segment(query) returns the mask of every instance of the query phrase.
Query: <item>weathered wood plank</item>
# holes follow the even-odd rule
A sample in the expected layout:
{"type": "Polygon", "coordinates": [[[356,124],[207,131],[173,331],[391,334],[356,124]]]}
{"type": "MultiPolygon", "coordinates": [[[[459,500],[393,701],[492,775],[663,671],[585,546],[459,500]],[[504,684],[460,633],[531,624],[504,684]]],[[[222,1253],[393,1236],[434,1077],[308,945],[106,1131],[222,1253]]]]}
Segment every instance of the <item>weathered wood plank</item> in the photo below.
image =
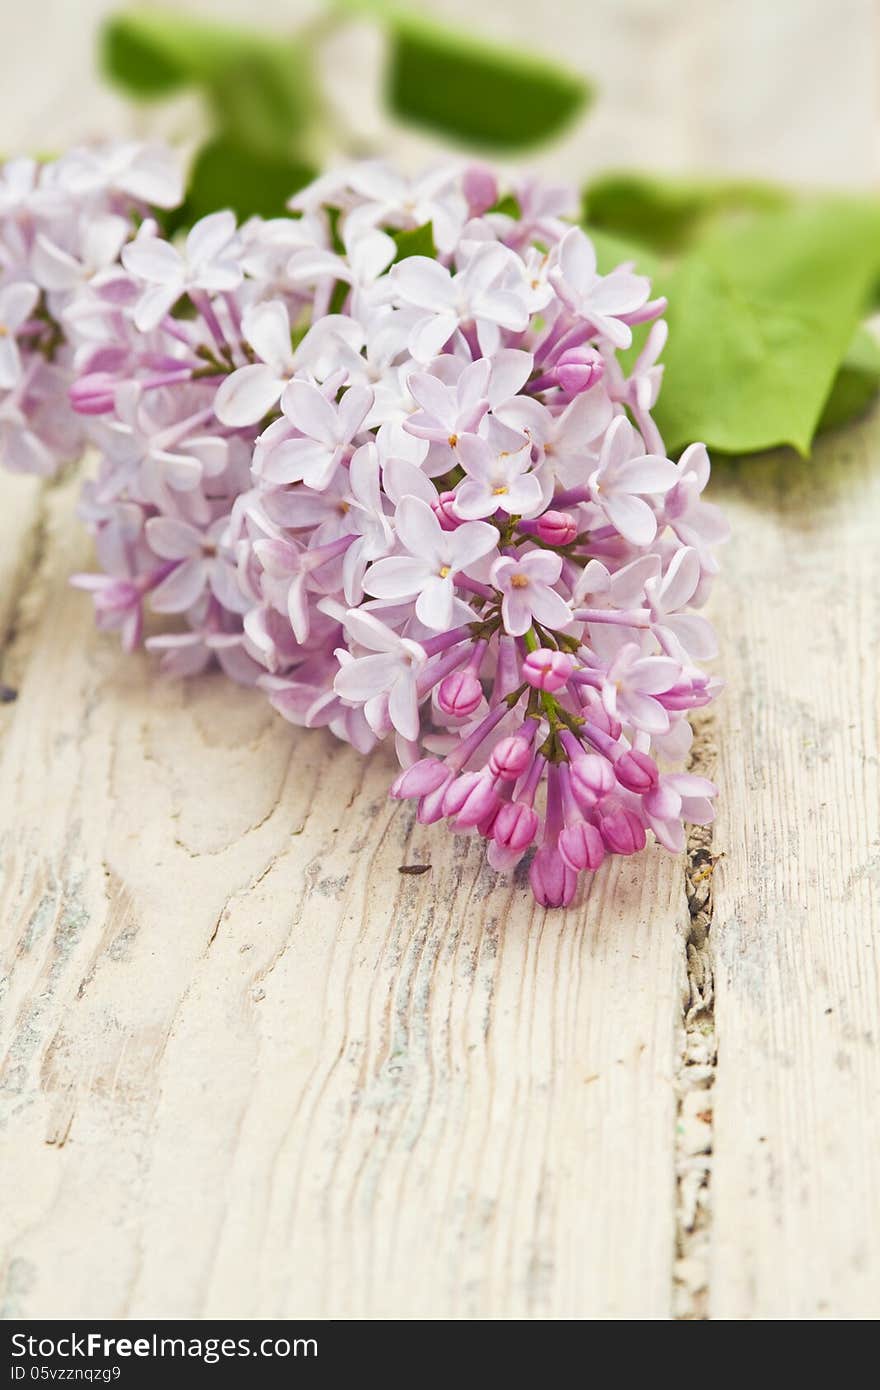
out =
{"type": "MultiPolygon", "coordinates": [[[[722,484],[736,529],[717,603],[729,691],[715,722],[723,793],[715,917],[707,946],[691,944],[689,1029],[680,1055],[684,912],[681,867],[660,856],[604,871],[580,912],[545,919],[482,872],[473,847],[419,827],[384,802],[388,765],[361,762],[320,735],[297,736],[251,696],[213,678],[177,688],[91,633],[86,603],[64,581],[87,557],[72,521],[71,488],[50,493],[45,544],[36,483],[0,478],[0,629],[14,628],[1,675],[22,686],[19,705],[0,708],[1,917],[6,985],[2,1086],[2,1305],[8,1316],[245,1314],[669,1317],[672,1282],[674,1075],[679,1072],[677,1316],[876,1317],[878,1225],[877,908],[877,427],[827,445],[813,465],[757,460],[722,484]],[[399,864],[431,861],[427,875],[399,876],[399,864]]],[[[601,85],[593,117],[541,160],[543,168],[579,177],[609,164],[754,173],[826,183],[870,183],[877,170],[873,0],[850,0],[833,18],[822,4],[602,3],[558,7],[568,56],[601,85]]],[[[50,4],[10,14],[6,45],[17,54],[0,94],[5,148],[49,148],[109,130],[161,129],[167,118],[132,112],[95,80],[88,22],[112,3],[50,4]]],[[[334,44],[334,94],[369,116],[358,127],[414,164],[436,148],[427,138],[393,135],[374,101],[377,45],[358,36],[334,44]]],[[[490,0],[480,22],[502,38],[554,48],[544,10],[490,0]]],[[[261,0],[260,15],[284,25],[308,8],[288,0],[261,0]]],[[[192,3],[217,15],[254,14],[237,0],[192,3]]],[[[469,0],[437,0],[437,11],[470,19],[469,0]]]]}
{"type": "Polygon", "coordinates": [[[421,826],[384,799],[390,769],[382,754],[366,763],[322,734],[297,735],[253,695],[216,678],[175,686],[92,632],[87,602],[64,582],[87,550],[71,522],[71,485],[50,495],[49,540],[31,604],[36,619],[12,653],[24,672],[19,700],[10,710],[0,772],[5,871],[0,908],[6,939],[3,1214],[7,1309],[13,1316],[223,1315],[668,1317],[670,1293],[673,1090],[680,1008],[683,901],[681,864],[659,853],[601,872],[581,910],[546,916],[483,869],[476,845],[421,826]],[[400,864],[431,864],[424,876],[400,875],[400,864]]]}
{"type": "Polygon", "coordinates": [[[878,1308],[880,1232],[880,972],[880,775],[877,750],[880,715],[880,421],[876,420],[821,443],[809,465],[782,453],[743,464],[723,489],[735,532],[718,604],[727,681],[718,758],[722,797],[715,842],[725,851],[715,875],[714,951],[719,1060],[715,1094],[715,1142],[710,1306],[712,1318],[874,1318],[878,1308]]]}

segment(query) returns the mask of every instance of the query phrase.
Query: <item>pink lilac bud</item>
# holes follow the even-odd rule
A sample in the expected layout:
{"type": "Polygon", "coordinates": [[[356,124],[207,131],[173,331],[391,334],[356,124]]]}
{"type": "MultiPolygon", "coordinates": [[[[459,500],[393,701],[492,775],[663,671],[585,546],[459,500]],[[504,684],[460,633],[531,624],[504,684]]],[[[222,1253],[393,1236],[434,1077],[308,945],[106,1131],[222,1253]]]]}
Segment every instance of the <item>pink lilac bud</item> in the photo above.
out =
{"type": "Polygon", "coordinates": [[[449,780],[450,774],[447,768],[439,759],[425,758],[417,762],[402,772],[391,785],[390,796],[395,799],[404,799],[414,797],[421,797],[435,790],[449,780]]]}
{"type": "Polygon", "coordinates": [[[524,680],[534,688],[551,693],[556,692],[566,685],[574,669],[574,659],[566,653],[545,648],[541,648],[528,654],[523,664],[522,673],[524,680]]]}
{"type": "Polygon", "coordinates": [[[595,703],[590,710],[590,721],[603,733],[613,740],[619,739],[621,731],[620,722],[608,713],[602,705],[595,703]]]}
{"type": "Polygon", "coordinates": [[[444,491],[431,503],[432,509],[443,531],[454,531],[461,523],[461,519],[456,516],[454,509],[455,495],[454,491],[444,491]]]}
{"type": "Polygon", "coordinates": [[[645,828],[636,812],[611,798],[601,801],[597,807],[598,826],[603,840],[610,851],[623,855],[633,854],[645,847],[646,841],[645,828]]]}
{"type": "Polygon", "coordinates": [[[648,792],[658,784],[659,773],[655,762],[649,755],[633,748],[624,754],[616,761],[614,769],[618,782],[628,790],[640,794],[648,792]]]}
{"type": "Polygon", "coordinates": [[[445,780],[438,786],[421,797],[418,804],[417,819],[420,824],[428,825],[436,823],[443,819],[445,815],[443,804],[446,791],[453,778],[453,774],[449,771],[445,780]]]}
{"type": "Polygon", "coordinates": [[[594,871],[602,864],[606,853],[605,846],[598,828],[587,820],[580,820],[566,827],[560,834],[558,843],[560,853],[565,862],[574,870],[578,872],[585,870],[594,871]]]}
{"type": "Polygon", "coordinates": [[[504,848],[516,853],[521,853],[533,842],[539,827],[539,818],[534,809],[521,801],[504,802],[498,810],[493,823],[492,835],[495,842],[504,848]]]}
{"type": "Polygon", "coordinates": [[[72,407],[77,413],[87,415],[96,415],[108,413],[113,410],[115,403],[115,395],[118,382],[116,378],[105,372],[92,372],[74,381],[69,388],[69,397],[72,407]]]}
{"type": "Polygon", "coordinates": [[[437,697],[440,708],[448,715],[463,718],[475,712],[483,697],[483,691],[480,682],[472,670],[466,669],[453,672],[442,681],[439,687],[437,697]]]}
{"type": "Polygon", "coordinates": [[[489,766],[494,775],[508,781],[514,781],[524,773],[532,759],[531,740],[516,735],[501,739],[494,749],[489,762],[489,766]]]}
{"type": "Polygon", "coordinates": [[[498,202],[498,182],[491,169],[481,163],[474,163],[465,170],[463,177],[463,191],[468,203],[468,210],[471,217],[481,216],[498,202]]]}
{"type": "Polygon", "coordinates": [[[544,845],[538,851],[532,861],[529,871],[529,879],[535,897],[539,904],[545,907],[555,907],[568,906],[573,899],[577,886],[577,873],[565,862],[556,846],[544,845]]]}
{"type": "Polygon", "coordinates": [[[498,795],[491,774],[485,769],[478,772],[463,773],[450,784],[443,799],[443,810],[445,815],[455,819],[457,828],[471,828],[491,812],[497,803],[498,795]]]}
{"type": "Polygon", "coordinates": [[[569,349],[562,353],[556,366],[556,377],[560,387],[568,396],[574,396],[590,389],[599,382],[604,374],[604,361],[600,353],[589,347],[583,346],[569,349]]]}
{"type": "Polygon", "coordinates": [[[613,768],[606,758],[594,753],[584,753],[579,756],[573,757],[571,761],[571,779],[572,789],[579,801],[585,797],[591,806],[597,800],[611,792],[615,785],[615,776],[613,768]]]}
{"type": "Polygon", "coordinates": [[[549,510],[536,520],[535,527],[535,534],[546,544],[557,546],[564,546],[573,542],[578,533],[577,524],[569,514],[561,511],[549,510]]]}

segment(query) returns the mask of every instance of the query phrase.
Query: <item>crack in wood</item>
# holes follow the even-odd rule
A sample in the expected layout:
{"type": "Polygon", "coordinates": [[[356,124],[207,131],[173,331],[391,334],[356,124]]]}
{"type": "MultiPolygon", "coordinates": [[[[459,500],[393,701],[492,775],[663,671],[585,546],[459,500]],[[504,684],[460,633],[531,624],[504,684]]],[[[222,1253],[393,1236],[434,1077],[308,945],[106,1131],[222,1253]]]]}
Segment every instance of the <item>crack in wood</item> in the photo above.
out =
{"type": "MultiPolygon", "coordinates": [[[[676,1077],[677,1100],[675,1134],[676,1208],[675,1259],[673,1269],[673,1316],[675,1320],[709,1320],[709,1268],[712,1204],[711,1178],[714,1141],[713,1093],[718,1055],[715,1016],[714,968],[711,937],[713,910],[712,876],[719,856],[714,850],[713,826],[691,826],[687,843],[685,876],[689,923],[685,938],[686,976],[682,1023],[682,1047],[676,1077]]],[[[689,765],[692,771],[711,778],[716,760],[715,723],[710,715],[694,721],[695,737],[689,765]]]]}

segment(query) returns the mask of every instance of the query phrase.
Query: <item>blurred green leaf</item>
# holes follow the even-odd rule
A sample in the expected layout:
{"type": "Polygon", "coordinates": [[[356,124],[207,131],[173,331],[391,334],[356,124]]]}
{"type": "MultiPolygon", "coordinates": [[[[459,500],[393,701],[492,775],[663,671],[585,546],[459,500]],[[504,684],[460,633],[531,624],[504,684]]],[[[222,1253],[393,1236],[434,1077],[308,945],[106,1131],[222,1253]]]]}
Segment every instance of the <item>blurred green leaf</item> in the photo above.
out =
{"type": "Polygon", "coordinates": [[[281,215],[290,196],[314,178],[317,170],[303,162],[276,155],[259,154],[250,148],[243,148],[226,134],[212,140],[203,146],[196,157],[191,173],[186,203],[178,218],[177,225],[189,225],[200,217],[221,208],[231,208],[241,220],[256,214],[268,217],[281,215]]]}
{"type": "Polygon", "coordinates": [[[880,205],[827,198],[817,204],[753,216],[746,225],[719,229],[701,238],[671,271],[660,276],[656,288],[669,296],[669,333],[663,389],[656,413],[657,422],[671,451],[697,439],[728,453],[744,453],[789,443],[806,455],[875,278],[880,258],[880,205]]]}
{"type": "Polygon", "coordinates": [[[850,422],[866,412],[880,389],[880,343],[872,332],[861,325],[852,340],[839,370],[819,423],[819,430],[835,428],[850,422]]]}
{"type": "Polygon", "coordinates": [[[266,153],[289,154],[296,139],[301,139],[319,107],[308,54],[293,41],[172,13],[134,10],[111,17],[102,30],[102,65],[108,77],[136,97],[157,98],[188,87],[202,88],[211,103],[218,128],[229,132],[238,145],[266,153]]]}
{"type": "Polygon", "coordinates": [[[111,16],[104,23],[100,37],[101,68],[112,81],[134,95],[149,98],[162,96],[186,87],[212,83],[228,68],[238,62],[246,51],[267,41],[245,30],[163,10],[130,10],[111,16]]]}
{"type": "Polygon", "coordinates": [[[288,42],[242,52],[238,59],[223,69],[207,87],[218,126],[229,133],[240,146],[269,153],[288,154],[294,141],[301,142],[316,113],[318,102],[306,57],[288,42]]]}
{"type": "Polygon", "coordinates": [[[386,79],[388,104],[400,118],[471,144],[506,150],[524,148],[548,139],[572,120],[591,95],[585,78],[552,62],[445,27],[386,0],[337,0],[338,8],[377,20],[388,31],[390,49],[386,79]]]}
{"type": "Polygon", "coordinates": [[[419,255],[434,258],[437,253],[434,240],[432,223],[429,222],[417,228],[398,231],[391,234],[398,248],[394,259],[395,263],[412,256],[419,255]]]}
{"type": "Polygon", "coordinates": [[[755,181],[690,180],[656,177],[639,173],[613,172],[597,177],[584,191],[584,220],[593,228],[640,241],[660,254],[685,250],[716,221],[754,213],[780,210],[791,203],[792,195],[782,188],[755,181]]]}
{"type": "Polygon", "coordinates": [[[517,219],[521,218],[522,210],[519,201],[514,194],[509,193],[501,197],[495,205],[489,209],[489,213],[499,213],[517,219]]]}

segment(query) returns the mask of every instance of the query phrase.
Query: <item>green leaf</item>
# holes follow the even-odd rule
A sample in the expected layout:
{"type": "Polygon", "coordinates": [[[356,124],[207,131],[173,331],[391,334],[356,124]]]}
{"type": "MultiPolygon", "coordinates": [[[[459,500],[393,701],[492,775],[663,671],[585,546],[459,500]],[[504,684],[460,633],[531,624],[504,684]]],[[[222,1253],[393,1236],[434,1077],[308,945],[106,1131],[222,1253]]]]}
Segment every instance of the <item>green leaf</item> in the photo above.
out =
{"type": "Polygon", "coordinates": [[[434,258],[437,254],[434,240],[432,223],[428,222],[417,228],[399,231],[391,234],[397,247],[394,263],[415,255],[419,255],[434,258]]]}
{"type": "Polygon", "coordinates": [[[872,403],[880,389],[880,343],[875,335],[863,326],[859,326],[839,370],[819,423],[820,430],[840,427],[864,414],[872,403]]]}
{"type": "Polygon", "coordinates": [[[782,188],[755,181],[688,180],[675,178],[661,178],[639,173],[616,172],[602,175],[586,187],[584,194],[584,219],[594,227],[639,241],[659,253],[670,253],[686,249],[715,222],[737,218],[750,213],[780,210],[791,203],[792,195],[782,188]]]}
{"type": "Polygon", "coordinates": [[[728,453],[750,452],[788,443],[806,455],[837,372],[858,323],[880,259],[880,205],[826,198],[817,204],[753,216],[745,225],[719,229],[701,238],[669,273],[658,278],[657,289],[669,296],[669,339],[664,356],[666,367],[656,418],[668,448],[674,451],[697,439],[728,453]]]}
{"type": "Polygon", "coordinates": [[[238,145],[266,153],[289,154],[295,137],[301,140],[318,107],[308,53],[292,41],[161,11],[135,11],[111,17],[102,30],[102,63],[107,76],[137,97],[156,98],[187,87],[203,88],[212,105],[217,126],[229,132],[238,145]]]}
{"type": "Polygon", "coordinates": [[[186,87],[212,82],[241,57],[242,51],[262,39],[243,30],[166,11],[134,10],[112,15],[103,26],[100,37],[100,56],[102,69],[108,78],[132,94],[146,98],[158,97],[186,87]]]}
{"type": "Polygon", "coordinates": [[[390,50],[386,78],[388,103],[399,118],[469,143],[501,150],[521,149],[546,140],[567,125],[583,107],[591,92],[585,78],[552,62],[454,30],[384,0],[337,0],[339,9],[365,15],[383,24],[389,35],[390,50]]]}
{"type": "Polygon", "coordinates": [[[217,124],[241,146],[269,153],[288,154],[294,140],[302,141],[317,108],[317,98],[305,56],[290,44],[281,43],[242,52],[235,62],[224,68],[208,88],[217,124]]]}
{"type": "Polygon", "coordinates": [[[253,149],[243,148],[227,135],[213,139],[202,147],[197,156],[191,172],[186,203],[176,225],[188,225],[210,212],[223,208],[232,208],[241,220],[256,214],[268,217],[282,215],[289,197],[315,177],[316,170],[305,163],[280,156],[258,154],[253,149]]]}
{"type": "Polygon", "coordinates": [[[507,193],[499,199],[497,203],[488,211],[491,213],[496,213],[505,215],[518,220],[522,215],[522,210],[518,199],[511,193],[507,193]]]}

